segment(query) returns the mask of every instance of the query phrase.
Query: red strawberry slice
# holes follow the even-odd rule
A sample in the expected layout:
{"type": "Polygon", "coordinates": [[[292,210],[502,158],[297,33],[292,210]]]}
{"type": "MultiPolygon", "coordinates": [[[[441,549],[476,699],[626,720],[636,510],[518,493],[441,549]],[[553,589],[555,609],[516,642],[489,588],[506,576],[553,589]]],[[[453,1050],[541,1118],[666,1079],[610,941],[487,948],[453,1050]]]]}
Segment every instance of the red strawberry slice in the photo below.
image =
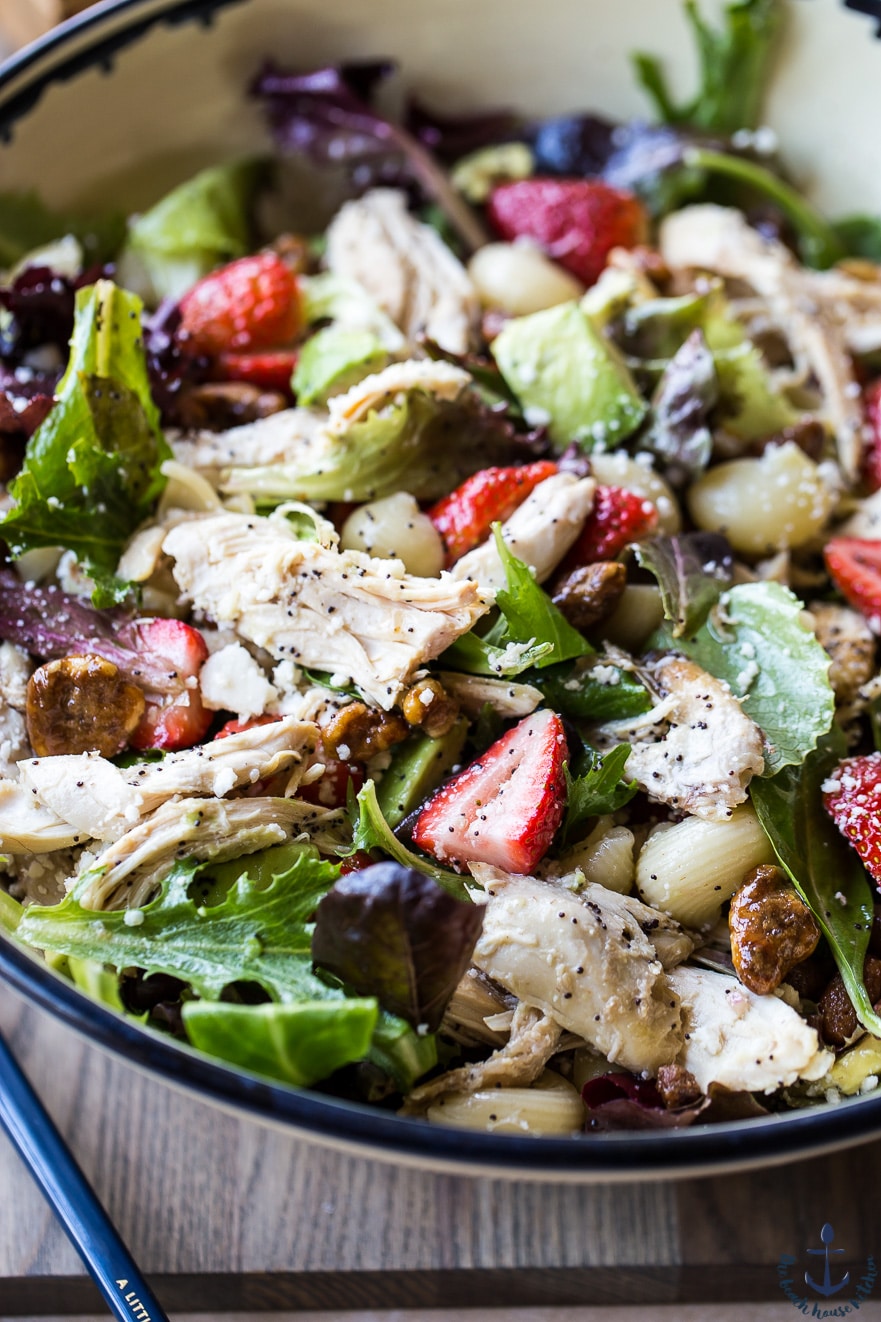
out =
{"type": "Polygon", "coordinates": [[[261,389],[292,395],[291,379],[299,357],[296,350],[272,350],[258,353],[243,353],[225,352],[220,354],[217,363],[217,374],[221,380],[245,382],[261,389]]]}
{"type": "Polygon", "coordinates": [[[562,820],[566,796],[564,766],[568,756],[566,736],[558,714],[544,709],[525,718],[488,749],[486,753],[441,788],[420,812],[412,836],[417,846],[444,863],[484,862],[514,873],[527,873],[543,858],[562,820]]]}
{"type": "Polygon", "coordinates": [[[556,464],[550,461],[541,461],[520,467],[491,467],[473,474],[459,487],[428,510],[428,514],[443,539],[447,554],[446,567],[450,567],[466,553],[486,540],[494,522],[507,520],[538,484],[558,471],[556,464]]]}
{"type": "Polygon", "coordinates": [[[824,550],[824,556],[829,574],[842,596],[864,616],[873,633],[881,634],[881,541],[844,537],[830,539],[824,550]]]}
{"type": "Polygon", "coordinates": [[[365,781],[364,769],[360,764],[327,758],[325,762],[325,773],[317,780],[298,788],[297,797],[318,806],[331,809],[345,807],[348,801],[349,785],[355,795],[359,792],[365,781]]]}
{"type": "Polygon", "coordinates": [[[148,691],[145,712],[130,741],[132,747],[140,751],[152,748],[175,751],[193,746],[206,736],[214,715],[203,706],[196,678],[209,653],[203,637],[198,630],[176,619],[155,618],[135,626],[135,647],[145,660],[145,677],[141,682],[148,691]],[[156,674],[161,674],[161,692],[151,694],[156,674]]]}
{"type": "Polygon", "coordinates": [[[823,789],[824,806],[844,836],[851,842],[872,878],[881,886],[881,753],[877,752],[844,760],[825,783],[823,789]]]}
{"type": "Polygon", "coordinates": [[[265,252],[239,259],[204,277],[181,300],[180,342],[192,353],[212,355],[228,352],[263,350],[286,345],[296,336],[302,325],[301,297],[297,277],[276,252],[265,252]]]}
{"type": "Polygon", "coordinates": [[[560,179],[539,177],[497,185],[491,194],[487,213],[491,225],[502,238],[509,240],[525,237],[532,239],[551,257],[589,286],[596,281],[606,265],[608,254],[615,247],[633,248],[646,240],[648,230],[647,215],[641,202],[633,194],[616,189],[597,179],[560,179]]]}
{"type": "Polygon", "coordinates": [[[878,491],[881,487],[881,378],[866,388],[863,398],[864,402],[865,418],[868,437],[862,463],[862,478],[870,492],[878,491]]]}
{"type": "Polygon", "coordinates": [[[595,491],[593,505],[580,534],[561,566],[566,571],[588,564],[615,559],[627,545],[654,532],[658,523],[658,514],[654,505],[643,497],[624,488],[599,485],[595,491]]]}

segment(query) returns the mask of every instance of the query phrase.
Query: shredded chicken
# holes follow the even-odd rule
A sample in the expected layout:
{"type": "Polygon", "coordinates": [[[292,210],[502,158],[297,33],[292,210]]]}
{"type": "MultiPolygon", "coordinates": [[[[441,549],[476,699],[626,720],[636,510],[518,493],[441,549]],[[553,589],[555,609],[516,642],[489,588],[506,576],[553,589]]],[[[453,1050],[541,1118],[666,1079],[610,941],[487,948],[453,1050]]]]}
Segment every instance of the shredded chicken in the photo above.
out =
{"type": "Polygon", "coordinates": [[[359,199],[345,203],[327,230],[326,264],[332,272],[358,281],[413,344],[423,334],[454,354],[468,351],[479,317],[479,303],[467,272],[433,228],[420,222],[408,212],[405,193],[389,189],[374,189],[359,199]]]}
{"type": "Polygon", "coordinates": [[[317,465],[328,446],[326,431],[328,418],[324,410],[297,407],[221,432],[203,431],[181,435],[172,434],[170,438],[175,457],[181,464],[215,477],[221,470],[233,467],[257,467],[294,460],[313,459],[317,465]]]}
{"type": "Polygon", "coordinates": [[[77,829],[39,801],[34,792],[17,780],[0,778],[0,851],[16,854],[45,854],[85,842],[89,835],[77,829]]]}
{"type": "Polygon", "coordinates": [[[840,465],[848,481],[858,479],[863,443],[863,420],[860,386],[856,379],[851,356],[857,342],[863,345],[873,336],[881,344],[881,287],[837,272],[820,273],[805,271],[782,243],[751,228],[740,211],[705,204],[677,211],[661,222],[660,250],[669,267],[705,270],[748,283],[766,304],[766,319],[786,337],[798,370],[815,378],[823,397],[825,416],[836,437],[840,465]]]}
{"type": "Polygon", "coordinates": [[[670,983],[681,1001],[685,1038],[678,1060],[695,1078],[705,1094],[712,1082],[735,1091],[768,1092],[794,1084],[798,1079],[813,1080],[823,1077],[835,1057],[820,1047],[817,1033],[799,1014],[776,995],[755,995],[734,978],[701,968],[681,966],[670,973],[670,983]]]}
{"type": "Polygon", "coordinates": [[[419,667],[442,652],[487,610],[473,583],[454,581],[448,574],[431,580],[408,575],[400,561],[374,559],[360,552],[343,552],[299,539],[281,521],[228,513],[182,523],[167,535],[163,549],[174,559],[174,578],[196,607],[219,623],[234,625],[240,636],[266,649],[272,656],[354,679],[363,692],[386,711],[393,707],[419,667]]]}
{"type": "Polygon", "coordinates": [[[508,1042],[484,1060],[452,1070],[411,1091],[402,1110],[403,1114],[422,1114],[436,1098],[446,1093],[468,1094],[484,1088],[527,1086],[536,1080],[558,1048],[562,1030],[558,1022],[541,1010],[519,1003],[514,1012],[508,1042]]]}
{"type": "Polygon", "coordinates": [[[340,812],[320,809],[298,799],[268,798],[245,798],[226,800],[192,798],[168,801],[106,849],[75,881],[84,885],[78,897],[85,908],[100,910],[140,907],[148,901],[178,858],[219,861],[240,857],[276,845],[308,830],[316,844],[332,849],[337,837],[323,834],[339,824],[340,812]]]}
{"type": "Polygon", "coordinates": [[[857,698],[860,688],[870,680],[875,671],[875,640],[862,615],[848,607],[826,602],[814,602],[809,606],[817,639],[830,656],[829,679],[839,705],[849,705],[857,698]]]}
{"type": "Polygon", "coordinates": [[[542,692],[534,686],[503,679],[443,671],[438,673],[438,678],[448,693],[458,701],[462,710],[470,717],[477,718],[487,703],[499,715],[507,718],[527,716],[545,700],[542,692]]]}
{"type": "Polygon", "coordinates": [[[318,741],[318,727],[289,718],[254,727],[198,747],[167,755],[160,761],[123,769],[96,754],[50,756],[23,762],[18,769],[22,783],[47,808],[82,835],[101,840],[114,840],[138,821],[175,795],[223,797],[234,789],[250,785],[285,769],[292,772],[287,789],[293,794],[298,778],[295,766],[314,752],[318,741]]]}
{"type": "MultiPolygon", "coordinates": [[[[526,1004],[538,1007],[562,1027],[578,1035],[612,1061],[634,1071],[651,1070],[674,1059],[682,1046],[679,1005],[652,939],[656,929],[670,926],[670,920],[636,900],[591,884],[575,895],[560,887],[528,877],[510,875],[488,865],[473,864],[471,871],[486,895],[484,926],[474,951],[473,963],[526,1004]]],[[[682,944],[683,957],[692,946],[688,939],[682,944]]]]}
{"type": "Polygon", "coordinates": [[[607,723],[595,729],[593,739],[599,748],[610,748],[622,742],[631,742],[631,750],[623,774],[637,781],[650,798],[711,821],[726,821],[734,808],[746,800],[748,782],[764,769],[763,742],[760,730],[743,711],[729,687],[686,658],[666,655],[640,669],[640,674],[658,700],[655,707],[637,718],[607,723]]]}
{"type": "Polygon", "coordinates": [[[465,371],[443,361],[421,360],[408,360],[393,364],[377,373],[366,377],[343,394],[331,398],[328,403],[329,420],[328,431],[333,436],[344,435],[352,426],[402,393],[412,390],[420,390],[441,400],[450,401],[457,399],[465,388],[471,384],[471,376],[465,371]]]}
{"type": "MultiPolygon", "coordinates": [[[[503,539],[513,554],[532,568],[538,582],[543,582],[550,576],[577,538],[592,507],[596,483],[592,478],[578,478],[566,472],[556,474],[542,481],[502,526],[503,539]]],[[[506,577],[493,536],[462,557],[451,571],[455,578],[477,582],[482,595],[490,601],[506,584],[506,577]]]]}

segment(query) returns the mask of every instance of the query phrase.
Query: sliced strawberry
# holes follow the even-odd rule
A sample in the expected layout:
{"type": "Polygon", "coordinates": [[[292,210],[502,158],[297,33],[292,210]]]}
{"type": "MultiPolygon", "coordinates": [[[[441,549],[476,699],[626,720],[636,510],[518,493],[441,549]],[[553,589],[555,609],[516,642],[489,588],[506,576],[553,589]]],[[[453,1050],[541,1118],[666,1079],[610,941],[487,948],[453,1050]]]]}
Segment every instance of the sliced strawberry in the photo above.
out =
{"type": "Polygon", "coordinates": [[[356,851],[355,853],[341,859],[339,861],[341,875],[347,875],[353,872],[363,870],[373,865],[376,860],[368,853],[364,851],[356,851]]]}
{"type": "Polygon", "coordinates": [[[655,531],[658,523],[658,514],[654,505],[643,497],[623,488],[599,485],[596,490],[592,508],[578,538],[566,557],[561,568],[567,571],[580,566],[615,559],[629,543],[637,541],[655,531]]]}
{"type": "Polygon", "coordinates": [[[881,752],[845,759],[823,786],[823,805],[844,836],[851,842],[873,879],[881,886],[881,752]]]}
{"type": "MultiPolygon", "coordinates": [[[[202,634],[196,629],[176,619],[157,618],[137,624],[134,629],[134,645],[145,661],[142,683],[147,691],[147,701],[144,714],[130,741],[136,750],[155,748],[173,751],[193,746],[206,736],[214,714],[203,706],[196,678],[209,653],[202,634]]],[[[137,669],[131,672],[137,678],[137,669]]]]}
{"type": "Polygon", "coordinates": [[[564,766],[568,756],[566,736],[559,715],[546,709],[528,716],[490,747],[484,755],[438,790],[419,815],[413,833],[414,843],[440,861],[463,865],[469,862],[484,862],[514,873],[528,873],[546,853],[563,817],[566,796],[564,766]]]}
{"type": "Polygon", "coordinates": [[[286,345],[296,336],[302,324],[302,302],[297,277],[277,253],[265,252],[239,259],[205,276],[181,300],[180,342],[191,353],[212,355],[229,352],[264,350],[286,345]]]}
{"type": "Polygon", "coordinates": [[[873,633],[881,634],[881,541],[844,537],[838,537],[830,540],[824,549],[824,556],[829,574],[842,596],[864,616],[873,633]]]}
{"type": "Polygon", "coordinates": [[[473,474],[459,487],[428,510],[428,514],[441,536],[447,552],[446,566],[450,567],[467,552],[484,542],[490,533],[493,522],[507,520],[538,484],[558,471],[556,464],[550,461],[540,461],[520,467],[492,467],[473,474]]]}
{"type": "Polygon", "coordinates": [[[609,252],[616,247],[632,248],[645,241],[648,230],[647,216],[643,205],[633,194],[616,189],[598,179],[563,179],[538,177],[498,185],[492,192],[488,205],[488,218],[495,231],[504,239],[531,238],[552,258],[589,286],[595,283],[605,266],[609,252]]]}
{"type": "Polygon", "coordinates": [[[299,787],[297,797],[315,805],[326,808],[346,807],[350,785],[356,795],[365,781],[364,769],[360,764],[333,759],[325,759],[325,772],[318,780],[299,787]]]}
{"type": "Polygon", "coordinates": [[[245,382],[260,388],[290,395],[292,391],[291,380],[297,362],[298,354],[296,350],[273,350],[256,353],[221,353],[217,360],[217,374],[221,380],[245,382]]]}
{"type": "Polygon", "coordinates": [[[881,378],[866,388],[863,395],[867,437],[866,447],[863,455],[862,470],[863,481],[870,492],[878,491],[881,487],[881,378]]]}

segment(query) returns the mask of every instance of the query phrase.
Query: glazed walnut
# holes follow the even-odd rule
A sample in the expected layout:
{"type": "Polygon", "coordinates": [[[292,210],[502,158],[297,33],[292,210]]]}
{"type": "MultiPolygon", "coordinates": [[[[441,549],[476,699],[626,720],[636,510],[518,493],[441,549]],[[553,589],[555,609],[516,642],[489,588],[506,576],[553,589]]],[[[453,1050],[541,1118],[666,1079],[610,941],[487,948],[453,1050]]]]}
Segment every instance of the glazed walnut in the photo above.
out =
{"type": "Polygon", "coordinates": [[[626,586],[626,569],[623,564],[612,561],[601,561],[581,566],[556,578],[551,586],[552,600],[573,627],[580,630],[588,629],[610,616],[618,604],[626,586]]]}
{"type": "Polygon", "coordinates": [[[734,967],[742,983],[756,994],[768,994],[777,988],[791,969],[812,954],[819,941],[820,931],[809,909],[777,867],[762,865],[751,872],[732,899],[729,915],[729,926],[734,967]]]}
{"type": "Polygon", "coordinates": [[[405,695],[401,704],[404,717],[411,726],[420,727],[430,738],[440,738],[449,733],[458,718],[460,710],[459,703],[451,697],[437,680],[425,679],[412,686],[405,695]]]}
{"type": "Polygon", "coordinates": [[[38,668],[27,683],[26,718],[29,741],[38,756],[96,752],[105,757],[112,757],[124,749],[144,713],[145,699],[142,690],[127,680],[114,664],[96,655],[86,654],[52,661],[38,668]]]}
{"type": "Polygon", "coordinates": [[[411,728],[400,714],[384,712],[357,701],[343,707],[323,732],[323,742],[327,751],[334,754],[344,761],[366,761],[405,739],[411,728]]]}

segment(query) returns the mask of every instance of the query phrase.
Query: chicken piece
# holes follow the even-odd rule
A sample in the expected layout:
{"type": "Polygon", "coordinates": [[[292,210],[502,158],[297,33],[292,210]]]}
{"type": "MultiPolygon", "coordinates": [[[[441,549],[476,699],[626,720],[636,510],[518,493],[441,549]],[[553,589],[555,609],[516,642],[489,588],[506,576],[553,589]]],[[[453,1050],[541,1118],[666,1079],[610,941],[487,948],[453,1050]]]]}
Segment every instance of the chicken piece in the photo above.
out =
{"type": "Polygon", "coordinates": [[[712,1083],[737,1091],[771,1092],[800,1080],[816,1080],[824,1075],[835,1057],[820,1048],[817,1032],[797,1012],[775,995],[755,995],[732,977],[696,967],[680,966],[669,974],[669,982],[680,1000],[686,1040],[677,1061],[694,1076],[704,1094],[712,1083]]]}
{"type": "MultiPolygon", "coordinates": [[[[578,478],[571,473],[561,472],[547,478],[537,486],[502,526],[502,537],[512,553],[532,568],[539,584],[548,579],[577,538],[592,507],[596,483],[592,478],[578,478]]],[[[493,536],[459,559],[451,571],[453,577],[459,580],[472,580],[478,584],[482,595],[488,600],[493,600],[497,591],[506,587],[506,577],[493,536]]]]}
{"type": "Polygon", "coordinates": [[[832,603],[814,602],[809,606],[817,639],[831,658],[829,677],[838,705],[847,705],[855,701],[861,687],[871,679],[875,670],[875,639],[862,615],[852,609],[832,603]]]}
{"type": "Polygon", "coordinates": [[[328,228],[325,258],[328,270],[358,282],[413,344],[423,334],[452,353],[465,353],[469,348],[479,320],[479,303],[466,270],[433,228],[416,220],[408,211],[405,193],[390,189],[374,189],[359,199],[345,203],[328,228]]]}
{"type": "Polygon", "coordinates": [[[456,700],[466,715],[476,719],[487,704],[500,715],[507,718],[527,716],[545,700],[542,692],[534,686],[509,680],[444,671],[438,673],[438,678],[448,694],[456,700]]]}
{"type": "Polygon", "coordinates": [[[168,801],[102,852],[75,881],[79,902],[88,909],[103,910],[140,907],[148,902],[177,859],[183,858],[218,862],[281,844],[305,831],[315,831],[315,844],[332,849],[332,839],[322,835],[323,830],[339,824],[341,812],[323,810],[298,799],[250,798],[223,800],[194,798],[168,801]]]}
{"type": "Polygon", "coordinates": [[[0,779],[0,851],[12,853],[48,854],[56,850],[84,843],[89,837],[38,801],[34,793],[17,780],[0,779]]]}
{"type": "MultiPolygon", "coordinates": [[[[748,283],[767,304],[768,321],[786,337],[798,369],[815,377],[824,400],[824,414],[836,437],[840,465],[847,479],[853,483],[858,478],[862,451],[862,409],[860,388],[854,373],[848,331],[852,308],[845,291],[865,304],[868,285],[836,272],[829,281],[821,274],[805,271],[780,241],[766,237],[750,227],[741,212],[708,204],[678,210],[662,222],[660,230],[660,250],[669,267],[706,270],[748,283]]],[[[881,328],[881,306],[876,317],[881,328]]]]}
{"type": "MultiPolygon", "coordinates": [[[[176,795],[223,797],[235,788],[247,786],[303,761],[314,752],[318,741],[318,727],[289,718],[254,727],[204,745],[167,755],[160,762],[146,762],[123,770],[96,754],[62,755],[27,760],[19,766],[21,782],[40,802],[83,835],[102,840],[115,840],[140,819],[176,795]]],[[[287,788],[291,794],[296,787],[296,776],[287,788]]]]}
{"type": "Polygon", "coordinates": [[[446,1093],[468,1094],[486,1088],[520,1087],[527,1086],[536,1080],[558,1048],[562,1031],[559,1023],[539,1009],[519,1003],[514,1012],[508,1041],[486,1059],[454,1069],[416,1088],[407,1097],[402,1114],[422,1114],[436,1098],[446,1093]]]}
{"type": "Polygon", "coordinates": [[[728,687],[693,662],[677,655],[665,655],[641,668],[638,673],[659,701],[649,712],[632,719],[606,723],[593,731],[592,740],[603,750],[627,741],[632,747],[624,769],[625,777],[636,780],[652,801],[665,803],[710,821],[727,821],[735,807],[746,800],[749,780],[764,770],[763,741],[760,729],[743,711],[728,687]]]}
{"type": "Polygon", "coordinates": [[[329,422],[326,427],[331,436],[342,436],[354,425],[395,398],[410,390],[420,390],[446,402],[455,401],[471,383],[470,373],[445,362],[426,359],[395,363],[355,384],[345,393],[333,397],[328,401],[329,422]]]}
{"type": "Polygon", "coordinates": [[[473,963],[527,1005],[538,1007],[564,1028],[578,1035],[610,1060],[636,1072],[653,1071],[676,1057],[682,1046],[679,1004],[652,940],[654,929],[671,925],[669,919],[634,900],[590,883],[578,894],[529,877],[509,875],[488,865],[474,864],[471,871],[486,895],[484,925],[473,955],[473,963]]]}
{"type": "Polygon", "coordinates": [[[174,559],[174,578],[196,607],[219,623],[233,625],[240,636],[266,649],[273,657],[355,679],[362,691],[385,711],[393,707],[419,667],[440,654],[487,610],[474,583],[454,581],[447,573],[430,580],[407,575],[400,560],[374,559],[360,552],[342,552],[300,539],[281,521],[230,513],[181,523],[166,536],[163,549],[174,559]]]}
{"type": "Polygon", "coordinates": [[[171,434],[170,439],[175,458],[178,462],[216,479],[220,471],[232,467],[259,467],[314,456],[316,465],[328,447],[326,411],[297,407],[222,432],[202,431],[180,435],[171,434]]]}

